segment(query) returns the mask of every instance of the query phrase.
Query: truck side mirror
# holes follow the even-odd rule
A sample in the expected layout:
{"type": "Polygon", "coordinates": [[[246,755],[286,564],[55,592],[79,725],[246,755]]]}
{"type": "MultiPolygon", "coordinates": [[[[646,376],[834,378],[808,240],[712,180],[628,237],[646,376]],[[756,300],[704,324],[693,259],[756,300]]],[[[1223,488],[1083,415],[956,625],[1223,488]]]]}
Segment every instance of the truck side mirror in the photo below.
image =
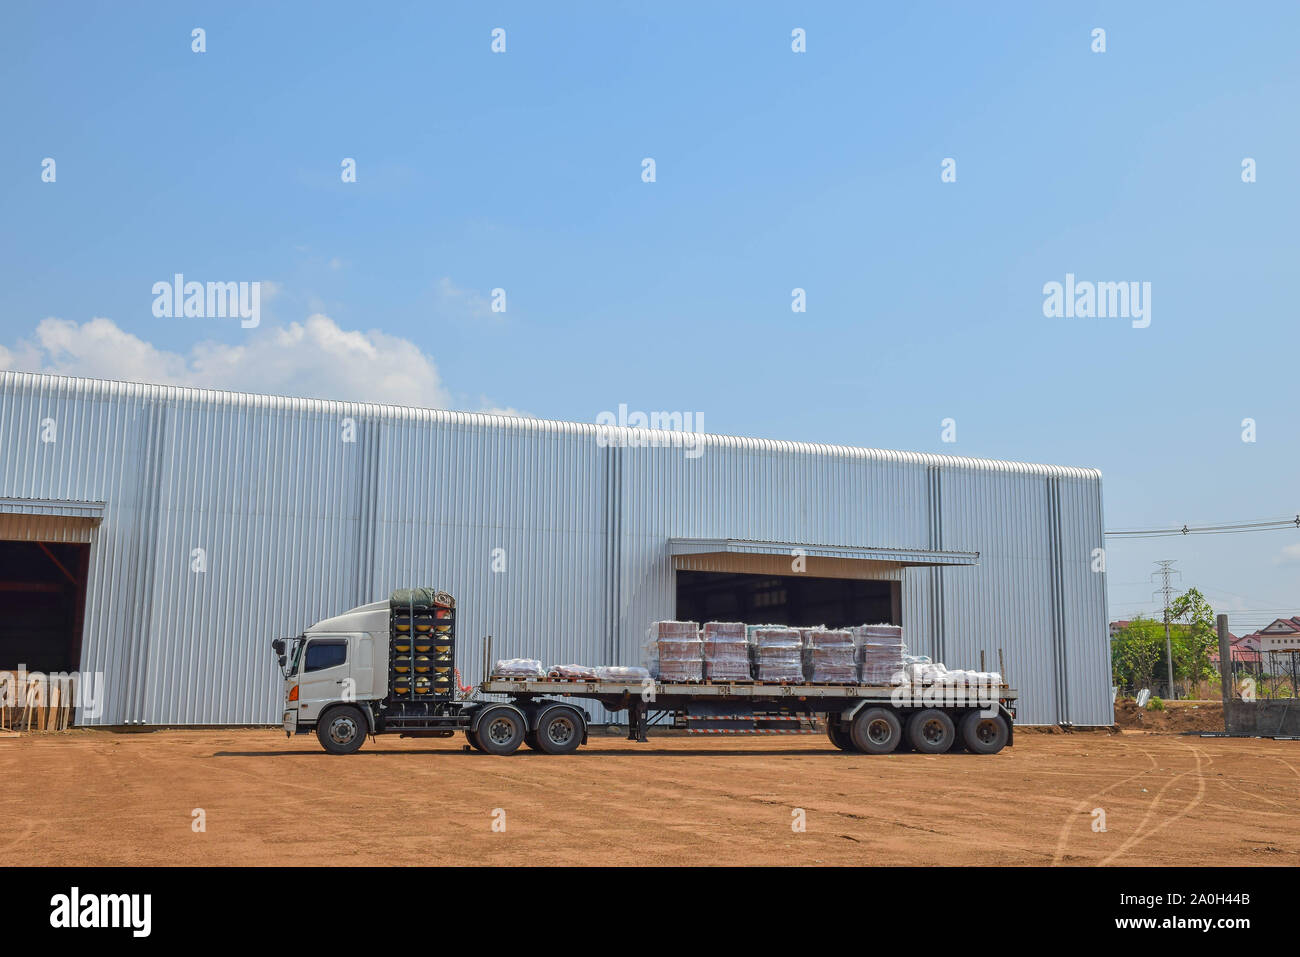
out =
{"type": "Polygon", "coordinates": [[[273,651],[281,657],[281,664],[283,665],[283,659],[285,651],[285,643],[284,639],[275,639],[272,643],[273,651]]]}
{"type": "Polygon", "coordinates": [[[285,667],[287,660],[286,656],[281,653],[278,657],[278,661],[279,667],[283,669],[285,667]]]}

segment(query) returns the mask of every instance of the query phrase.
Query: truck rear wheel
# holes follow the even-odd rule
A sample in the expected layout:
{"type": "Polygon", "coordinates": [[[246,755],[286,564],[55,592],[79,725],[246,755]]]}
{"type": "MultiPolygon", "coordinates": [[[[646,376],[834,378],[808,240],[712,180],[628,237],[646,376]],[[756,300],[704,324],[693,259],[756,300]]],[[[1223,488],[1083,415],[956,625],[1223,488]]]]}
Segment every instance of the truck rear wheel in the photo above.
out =
{"type": "Polygon", "coordinates": [[[928,754],[940,754],[946,752],[953,744],[956,732],[952,719],[943,711],[936,709],[924,709],[913,714],[908,723],[907,734],[909,741],[917,752],[928,754]]]}
{"type": "Polygon", "coordinates": [[[990,717],[977,711],[966,714],[961,723],[961,738],[968,750],[973,753],[986,755],[997,753],[1005,747],[1009,737],[1009,730],[1005,717],[999,713],[990,717]]]}
{"type": "Polygon", "coordinates": [[[568,708],[557,708],[546,713],[542,718],[535,733],[538,748],[545,753],[555,755],[572,753],[580,746],[582,739],[582,723],[576,714],[568,708]]]}
{"type": "Polygon", "coordinates": [[[902,730],[901,723],[893,710],[881,707],[863,708],[855,717],[850,730],[851,743],[859,751],[869,754],[885,754],[893,752],[902,741],[902,730]]]}
{"type": "Polygon", "coordinates": [[[468,743],[472,746],[474,750],[481,752],[485,750],[482,745],[475,732],[467,728],[465,732],[468,743]]]}
{"type": "Polygon", "coordinates": [[[526,727],[522,717],[514,708],[500,707],[489,710],[481,719],[475,732],[483,751],[496,755],[508,755],[516,751],[523,741],[526,727]]]}
{"type": "Polygon", "coordinates": [[[358,750],[363,744],[366,732],[366,723],[364,717],[358,709],[352,706],[337,706],[328,709],[317,721],[317,736],[323,748],[330,754],[351,754],[358,750]]]}
{"type": "Polygon", "coordinates": [[[850,734],[850,731],[837,725],[837,716],[827,716],[827,728],[828,736],[832,744],[841,750],[848,751],[855,750],[850,734]]]}
{"type": "Polygon", "coordinates": [[[540,751],[541,749],[538,743],[536,731],[530,731],[525,733],[524,740],[525,745],[530,749],[534,751],[540,751]]]}

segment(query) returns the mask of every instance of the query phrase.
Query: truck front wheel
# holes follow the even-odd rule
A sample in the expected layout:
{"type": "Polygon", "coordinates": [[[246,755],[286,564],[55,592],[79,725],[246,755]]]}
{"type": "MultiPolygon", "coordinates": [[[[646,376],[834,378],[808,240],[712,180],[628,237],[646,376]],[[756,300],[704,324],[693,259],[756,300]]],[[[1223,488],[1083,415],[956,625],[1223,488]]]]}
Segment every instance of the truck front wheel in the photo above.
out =
{"type": "Polygon", "coordinates": [[[475,734],[483,751],[496,755],[508,755],[517,750],[523,740],[526,729],[522,716],[512,708],[503,707],[493,709],[484,714],[478,725],[475,734]]]}
{"type": "Polygon", "coordinates": [[[317,736],[323,748],[331,754],[350,754],[356,752],[363,744],[366,732],[365,718],[357,708],[350,706],[338,706],[328,709],[317,721],[317,736]]]}
{"type": "Polygon", "coordinates": [[[557,708],[546,713],[542,718],[535,733],[538,749],[547,754],[555,755],[572,753],[578,749],[583,738],[581,721],[574,712],[566,708],[557,708]]]}
{"type": "Polygon", "coordinates": [[[869,754],[887,754],[893,752],[900,744],[902,737],[902,727],[898,717],[893,710],[881,707],[863,708],[854,718],[850,731],[850,736],[853,746],[859,751],[869,754]]]}

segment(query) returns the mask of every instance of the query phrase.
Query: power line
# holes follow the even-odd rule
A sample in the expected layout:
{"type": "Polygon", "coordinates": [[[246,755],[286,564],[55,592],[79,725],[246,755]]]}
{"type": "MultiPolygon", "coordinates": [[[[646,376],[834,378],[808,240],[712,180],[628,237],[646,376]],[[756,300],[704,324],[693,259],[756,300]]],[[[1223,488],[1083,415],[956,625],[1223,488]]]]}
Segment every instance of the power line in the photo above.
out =
{"type": "Polygon", "coordinates": [[[1300,529],[1300,513],[1290,519],[1263,520],[1255,522],[1214,524],[1201,526],[1189,526],[1185,524],[1180,527],[1114,530],[1105,532],[1106,537],[1117,538],[1150,538],[1184,536],[1192,534],[1228,534],[1287,528],[1300,529]]]}

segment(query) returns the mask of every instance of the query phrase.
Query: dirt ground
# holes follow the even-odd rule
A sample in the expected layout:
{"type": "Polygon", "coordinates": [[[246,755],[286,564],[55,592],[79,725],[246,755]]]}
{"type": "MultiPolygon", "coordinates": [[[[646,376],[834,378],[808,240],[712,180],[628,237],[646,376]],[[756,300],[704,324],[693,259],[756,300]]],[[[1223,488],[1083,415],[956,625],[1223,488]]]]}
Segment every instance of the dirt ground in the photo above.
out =
{"type": "Polygon", "coordinates": [[[275,730],[172,730],[138,733],[78,730],[0,740],[0,865],[25,864],[500,864],[1125,864],[1300,864],[1300,742],[1186,737],[1138,732],[1018,733],[1015,747],[994,756],[900,754],[882,757],[840,753],[820,736],[718,738],[664,737],[640,745],[602,734],[573,756],[549,757],[522,750],[506,759],[461,751],[463,739],[377,739],[352,756],[327,756],[312,736],[289,739],[275,730]],[[193,811],[202,808],[207,830],[192,830],[193,811]],[[794,832],[796,809],[803,809],[806,831],[794,832]],[[1092,829],[1098,807],[1104,814],[1106,831],[1092,829]]]}
{"type": "Polygon", "coordinates": [[[1223,709],[1221,701],[1167,701],[1162,711],[1139,709],[1132,699],[1117,702],[1115,708],[1116,725],[1126,730],[1142,730],[1165,733],[1178,733],[1190,731],[1224,731],[1223,709]]]}

